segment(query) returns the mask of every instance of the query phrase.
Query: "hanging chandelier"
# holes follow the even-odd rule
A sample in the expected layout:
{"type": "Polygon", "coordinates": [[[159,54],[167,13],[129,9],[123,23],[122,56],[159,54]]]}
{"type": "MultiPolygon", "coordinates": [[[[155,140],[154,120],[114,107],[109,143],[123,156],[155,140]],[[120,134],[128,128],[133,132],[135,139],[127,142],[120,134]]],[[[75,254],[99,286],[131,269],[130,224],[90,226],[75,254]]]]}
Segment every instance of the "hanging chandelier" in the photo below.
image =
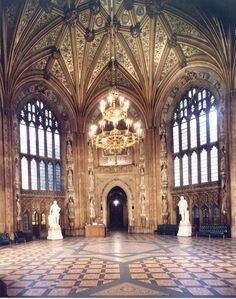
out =
{"type": "Polygon", "coordinates": [[[128,118],[129,101],[119,94],[116,84],[116,78],[117,76],[115,58],[115,26],[113,20],[113,1],[111,0],[111,12],[110,35],[110,42],[111,64],[111,86],[107,100],[101,100],[100,105],[100,110],[103,118],[99,121],[99,125],[91,125],[89,133],[89,139],[92,145],[98,148],[102,149],[111,154],[117,154],[122,152],[122,150],[130,147],[134,146],[135,143],[139,142],[142,137],[142,130],[140,122],[133,123],[132,119],[128,118]]]}
{"type": "Polygon", "coordinates": [[[133,126],[133,120],[127,117],[127,113],[129,106],[129,101],[124,99],[124,97],[120,96],[118,91],[116,87],[112,87],[106,101],[101,99],[100,106],[100,110],[102,114],[102,118],[99,122],[99,126],[95,125],[91,125],[89,133],[89,138],[91,142],[95,147],[103,149],[108,152],[112,154],[116,154],[121,152],[125,148],[131,147],[137,142],[139,142],[142,135],[142,130],[140,122],[136,122],[133,126]]]}

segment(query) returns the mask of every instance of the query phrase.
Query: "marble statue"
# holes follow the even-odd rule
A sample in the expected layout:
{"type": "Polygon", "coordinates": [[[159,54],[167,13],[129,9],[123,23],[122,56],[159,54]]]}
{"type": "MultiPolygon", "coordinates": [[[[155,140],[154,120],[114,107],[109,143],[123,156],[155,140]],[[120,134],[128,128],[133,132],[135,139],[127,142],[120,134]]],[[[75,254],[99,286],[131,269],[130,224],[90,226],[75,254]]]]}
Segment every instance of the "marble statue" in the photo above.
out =
{"type": "Polygon", "coordinates": [[[47,239],[52,240],[63,239],[63,238],[60,225],[59,224],[60,211],[61,209],[58,205],[56,200],[54,200],[53,203],[50,208],[48,219],[49,226],[48,235],[47,239]]]}
{"type": "Polygon", "coordinates": [[[60,214],[59,214],[61,209],[60,208],[58,205],[56,200],[54,200],[53,203],[50,208],[49,217],[49,225],[50,227],[54,227],[59,225],[59,220],[60,214]]]}
{"type": "Polygon", "coordinates": [[[181,216],[181,220],[179,225],[179,229],[177,235],[177,236],[181,236],[188,237],[192,235],[192,227],[189,220],[189,213],[187,200],[183,197],[185,196],[180,196],[180,200],[178,204],[179,210],[179,212],[181,216]]]}
{"type": "Polygon", "coordinates": [[[189,216],[188,205],[187,200],[183,197],[185,196],[180,196],[180,200],[178,204],[179,210],[179,212],[181,216],[181,222],[186,223],[190,222],[189,221],[189,216]]]}

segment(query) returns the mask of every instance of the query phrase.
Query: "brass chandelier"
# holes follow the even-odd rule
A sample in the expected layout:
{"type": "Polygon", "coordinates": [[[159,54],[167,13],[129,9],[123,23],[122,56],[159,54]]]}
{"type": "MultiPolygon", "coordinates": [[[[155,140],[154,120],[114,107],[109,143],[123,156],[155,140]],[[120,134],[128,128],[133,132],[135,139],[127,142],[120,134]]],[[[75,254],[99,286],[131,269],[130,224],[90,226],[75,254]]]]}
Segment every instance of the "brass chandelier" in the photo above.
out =
{"type": "Polygon", "coordinates": [[[140,122],[136,122],[133,126],[133,121],[129,118],[127,113],[129,106],[129,101],[119,94],[119,92],[116,86],[116,74],[115,51],[115,40],[113,16],[113,1],[111,1],[111,14],[110,37],[111,66],[111,86],[107,100],[101,100],[100,105],[100,110],[102,114],[102,118],[99,122],[99,126],[95,125],[96,124],[91,125],[89,133],[89,139],[93,146],[97,148],[103,149],[107,152],[111,154],[117,154],[122,152],[122,150],[130,147],[134,146],[135,143],[139,142],[142,137],[142,130],[140,122]]]}

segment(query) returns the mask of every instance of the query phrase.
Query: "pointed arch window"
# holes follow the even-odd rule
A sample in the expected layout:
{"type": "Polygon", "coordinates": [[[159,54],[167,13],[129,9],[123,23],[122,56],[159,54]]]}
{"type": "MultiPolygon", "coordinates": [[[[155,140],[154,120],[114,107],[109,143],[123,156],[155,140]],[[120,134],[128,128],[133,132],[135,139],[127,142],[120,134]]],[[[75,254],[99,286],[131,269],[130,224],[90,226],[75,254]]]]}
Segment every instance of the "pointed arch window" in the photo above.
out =
{"type": "Polygon", "coordinates": [[[218,167],[219,162],[218,155],[219,142],[218,141],[218,126],[219,122],[218,111],[218,102],[209,90],[195,87],[189,90],[177,104],[173,114],[172,133],[173,157],[174,187],[178,187],[191,185],[198,186],[198,184],[216,182],[219,180],[218,167]]]}
{"type": "Polygon", "coordinates": [[[21,159],[21,181],[23,190],[42,191],[52,192],[54,191],[61,192],[62,190],[61,181],[61,132],[59,124],[54,114],[44,102],[40,100],[31,100],[22,108],[19,114],[20,149],[21,159]],[[59,165],[60,169],[59,170],[57,165],[59,165]]]}

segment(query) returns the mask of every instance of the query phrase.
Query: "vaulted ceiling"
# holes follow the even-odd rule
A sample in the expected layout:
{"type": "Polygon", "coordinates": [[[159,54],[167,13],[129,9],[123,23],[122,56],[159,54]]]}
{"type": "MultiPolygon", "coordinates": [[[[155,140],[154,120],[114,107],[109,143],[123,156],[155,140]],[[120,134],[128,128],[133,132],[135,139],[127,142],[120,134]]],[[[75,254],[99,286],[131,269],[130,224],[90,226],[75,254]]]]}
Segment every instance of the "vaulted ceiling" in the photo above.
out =
{"type": "MultiPolygon", "coordinates": [[[[75,110],[83,114],[91,103],[95,95],[101,93],[110,86],[110,50],[109,37],[111,0],[95,0],[91,1],[83,0],[12,0],[2,2],[1,47],[1,87],[6,98],[11,97],[13,92],[28,81],[37,79],[46,80],[64,95],[75,110]]],[[[158,99],[158,95],[168,82],[184,67],[198,65],[208,65],[222,75],[226,81],[233,69],[229,71],[228,64],[232,64],[235,52],[231,49],[232,43],[219,22],[210,21],[205,14],[191,5],[192,1],[178,0],[148,1],[136,0],[114,0],[116,40],[116,59],[118,67],[117,84],[122,90],[132,94],[143,110],[150,111],[158,99]]]]}

